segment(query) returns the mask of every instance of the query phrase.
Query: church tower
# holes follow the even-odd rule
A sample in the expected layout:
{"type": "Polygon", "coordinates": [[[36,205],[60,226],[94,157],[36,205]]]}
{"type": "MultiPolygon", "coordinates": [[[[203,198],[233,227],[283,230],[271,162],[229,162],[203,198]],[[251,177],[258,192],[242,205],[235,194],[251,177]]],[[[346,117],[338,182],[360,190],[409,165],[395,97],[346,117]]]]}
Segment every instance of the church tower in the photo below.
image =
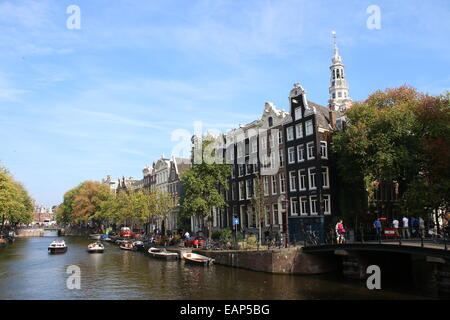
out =
{"type": "Polygon", "coordinates": [[[331,72],[329,92],[329,109],[336,111],[344,111],[350,107],[352,103],[352,100],[349,95],[349,89],[344,70],[344,66],[342,62],[342,59],[339,53],[336,41],[336,32],[334,31],[332,32],[334,39],[334,55],[332,58],[332,64],[330,67],[331,72]]]}

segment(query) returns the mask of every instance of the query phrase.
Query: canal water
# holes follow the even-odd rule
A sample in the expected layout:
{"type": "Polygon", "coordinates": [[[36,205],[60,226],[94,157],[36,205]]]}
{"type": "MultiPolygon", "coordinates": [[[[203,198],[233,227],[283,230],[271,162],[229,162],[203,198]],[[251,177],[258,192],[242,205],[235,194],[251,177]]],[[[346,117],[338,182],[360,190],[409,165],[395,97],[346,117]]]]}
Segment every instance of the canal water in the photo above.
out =
{"type": "Polygon", "coordinates": [[[230,300],[253,299],[295,299],[299,300],[312,299],[409,299],[424,298],[407,290],[396,288],[389,289],[382,283],[382,290],[368,290],[363,282],[346,280],[337,275],[303,276],[273,275],[216,265],[208,267],[185,265],[183,261],[162,261],[148,257],[142,253],[120,250],[117,246],[106,243],[104,254],[90,254],[86,253],[87,245],[93,241],[82,237],[64,237],[69,250],[63,255],[49,255],[46,250],[49,244],[56,236],[48,237],[18,239],[12,244],[0,249],[0,299],[147,299],[151,300],[194,299],[219,299],[230,300]],[[67,280],[69,276],[66,269],[73,264],[81,269],[81,289],[67,289],[67,280]]]}

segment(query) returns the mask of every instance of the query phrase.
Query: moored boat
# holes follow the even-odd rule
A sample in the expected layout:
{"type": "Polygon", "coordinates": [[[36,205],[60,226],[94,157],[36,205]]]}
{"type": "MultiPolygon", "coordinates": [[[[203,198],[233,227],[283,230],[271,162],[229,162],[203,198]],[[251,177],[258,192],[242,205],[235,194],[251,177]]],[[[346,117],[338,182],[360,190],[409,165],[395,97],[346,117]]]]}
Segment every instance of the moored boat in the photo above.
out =
{"type": "Polygon", "coordinates": [[[141,241],[135,241],[132,243],[134,248],[139,251],[144,251],[145,247],[144,249],[144,243],[141,241]]]}
{"type": "Polygon", "coordinates": [[[89,237],[90,239],[95,240],[100,240],[101,236],[101,234],[90,234],[89,237]]]}
{"type": "Polygon", "coordinates": [[[151,256],[155,258],[171,260],[172,259],[178,259],[178,253],[173,252],[169,252],[164,249],[163,250],[156,248],[153,247],[149,249],[148,252],[150,255],[151,256]]]}
{"type": "Polygon", "coordinates": [[[206,265],[206,266],[210,265],[214,263],[214,259],[204,256],[195,253],[187,252],[183,252],[182,254],[182,258],[188,263],[200,265],[206,265]]]}
{"type": "Polygon", "coordinates": [[[6,246],[7,242],[7,240],[5,240],[2,236],[0,239],[0,247],[5,246],[6,246]]]}
{"type": "Polygon", "coordinates": [[[133,250],[133,246],[132,244],[128,242],[125,242],[120,244],[120,249],[125,250],[133,250]]]}
{"type": "Polygon", "coordinates": [[[96,242],[88,245],[88,249],[87,249],[89,253],[103,253],[104,251],[104,247],[102,243],[96,242]]]}
{"type": "Polygon", "coordinates": [[[55,240],[50,244],[48,248],[48,252],[51,254],[61,254],[66,252],[67,250],[67,245],[66,245],[64,240],[60,241],[55,240]]]}

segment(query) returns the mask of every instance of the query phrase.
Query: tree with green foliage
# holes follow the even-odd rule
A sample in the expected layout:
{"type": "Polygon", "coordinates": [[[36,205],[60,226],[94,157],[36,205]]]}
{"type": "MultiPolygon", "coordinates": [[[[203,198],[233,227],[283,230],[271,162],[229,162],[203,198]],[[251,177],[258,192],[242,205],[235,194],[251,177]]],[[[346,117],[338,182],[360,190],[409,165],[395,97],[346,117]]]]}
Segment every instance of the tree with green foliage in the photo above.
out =
{"type": "Polygon", "coordinates": [[[209,159],[215,159],[219,156],[216,152],[214,138],[204,138],[202,142],[202,149],[203,157],[201,163],[195,163],[192,168],[184,173],[182,177],[184,183],[185,193],[185,198],[181,208],[184,215],[189,217],[194,216],[199,217],[201,221],[208,220],[208,237],[211,237],[211,217],[213,209],[219,210],[227,206],[222,192],[228,190],[228,178],[231,172],[229,165],[206,160],[209,159]]]}
{"type": "Polygon", "coordinates": [[[11,225],[16,225],[22,223],[26,224],[31,223],[33,218],[32,209],[32,201],[25,188],[19,182],[15,181],[6,168],[0,167],[0,206],[1,230],[3,230],[7,220],[11,225]]]}
{"type": "Polygon", "coordinates": [[[447,201],[444,195],[449,193],[444,181],[449,181],[448,170],[449,120],[448,116],[449,108],[448,97],[432,97],[418,92],[412,88],[405,86],[376,92],[361,103],[356,103],[346,113],[347,122],[346,129],[335,133],[332,140],[332,149],[337,155],[338,174],[341,185],[341,212],[350,214],[352,221],[362,214],[361,209],[369,207],[374,197],[377,182],[397,182],[401,204],[397,210],[411,213],[413,208],[418,215],[424,215],[424,205],[430,202],[430,193],[437,195],[434,207],[447,201]],[[432,177],[439,177],[440,186],[430,182],[432,177]],[[352,202],[346,201],[351,193],[352,202]],[[433,190],[432,184],[437,187],[433,190]]]}
{"type": "Polygon", "coordinates": [[[158,218],[162,220],[161,233],[166,236],[167,230],[167,220],[169,216],[178,205],[180,200],[176,197],[173,197],[170,193],[166,191],[157,190],[155,191],[156,201],[155,214],[158,218]]]}

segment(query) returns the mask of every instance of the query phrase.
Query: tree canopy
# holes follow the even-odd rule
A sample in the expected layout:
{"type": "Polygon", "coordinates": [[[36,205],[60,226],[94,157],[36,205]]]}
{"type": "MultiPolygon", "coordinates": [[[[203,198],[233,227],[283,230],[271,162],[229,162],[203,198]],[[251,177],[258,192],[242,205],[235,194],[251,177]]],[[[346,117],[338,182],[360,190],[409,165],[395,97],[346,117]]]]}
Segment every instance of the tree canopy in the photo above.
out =
{"type": "Polygon", "coordinates": [[[15,180],[6,168],[0,167],[0,208],[1,228],[3,229],[5,222],[7,221],[12,224],[24,223],[27,224],[32,222],[33,216],[33,207],[32,200],[23,185],[15,180]]]}
{"type": "Polygon", "coordinates": [[[398,210],[424,215],[424,207],[435,208],[448,204],[450,174],[449,176],[450,115],[449,94],[435,97],[424,94],[408,86],[403,86],[398,88],[377,91],[362,103],[356,103],[345,114],[347,120],[346,129],[335,133],[332,140],[332,149],[336,153],[339,179],[345,187],[343,191],[348,198],[357,189],[361,201],[373,199],[376,182],[393,181],[399,185],[400,205],[398,210]]]}

